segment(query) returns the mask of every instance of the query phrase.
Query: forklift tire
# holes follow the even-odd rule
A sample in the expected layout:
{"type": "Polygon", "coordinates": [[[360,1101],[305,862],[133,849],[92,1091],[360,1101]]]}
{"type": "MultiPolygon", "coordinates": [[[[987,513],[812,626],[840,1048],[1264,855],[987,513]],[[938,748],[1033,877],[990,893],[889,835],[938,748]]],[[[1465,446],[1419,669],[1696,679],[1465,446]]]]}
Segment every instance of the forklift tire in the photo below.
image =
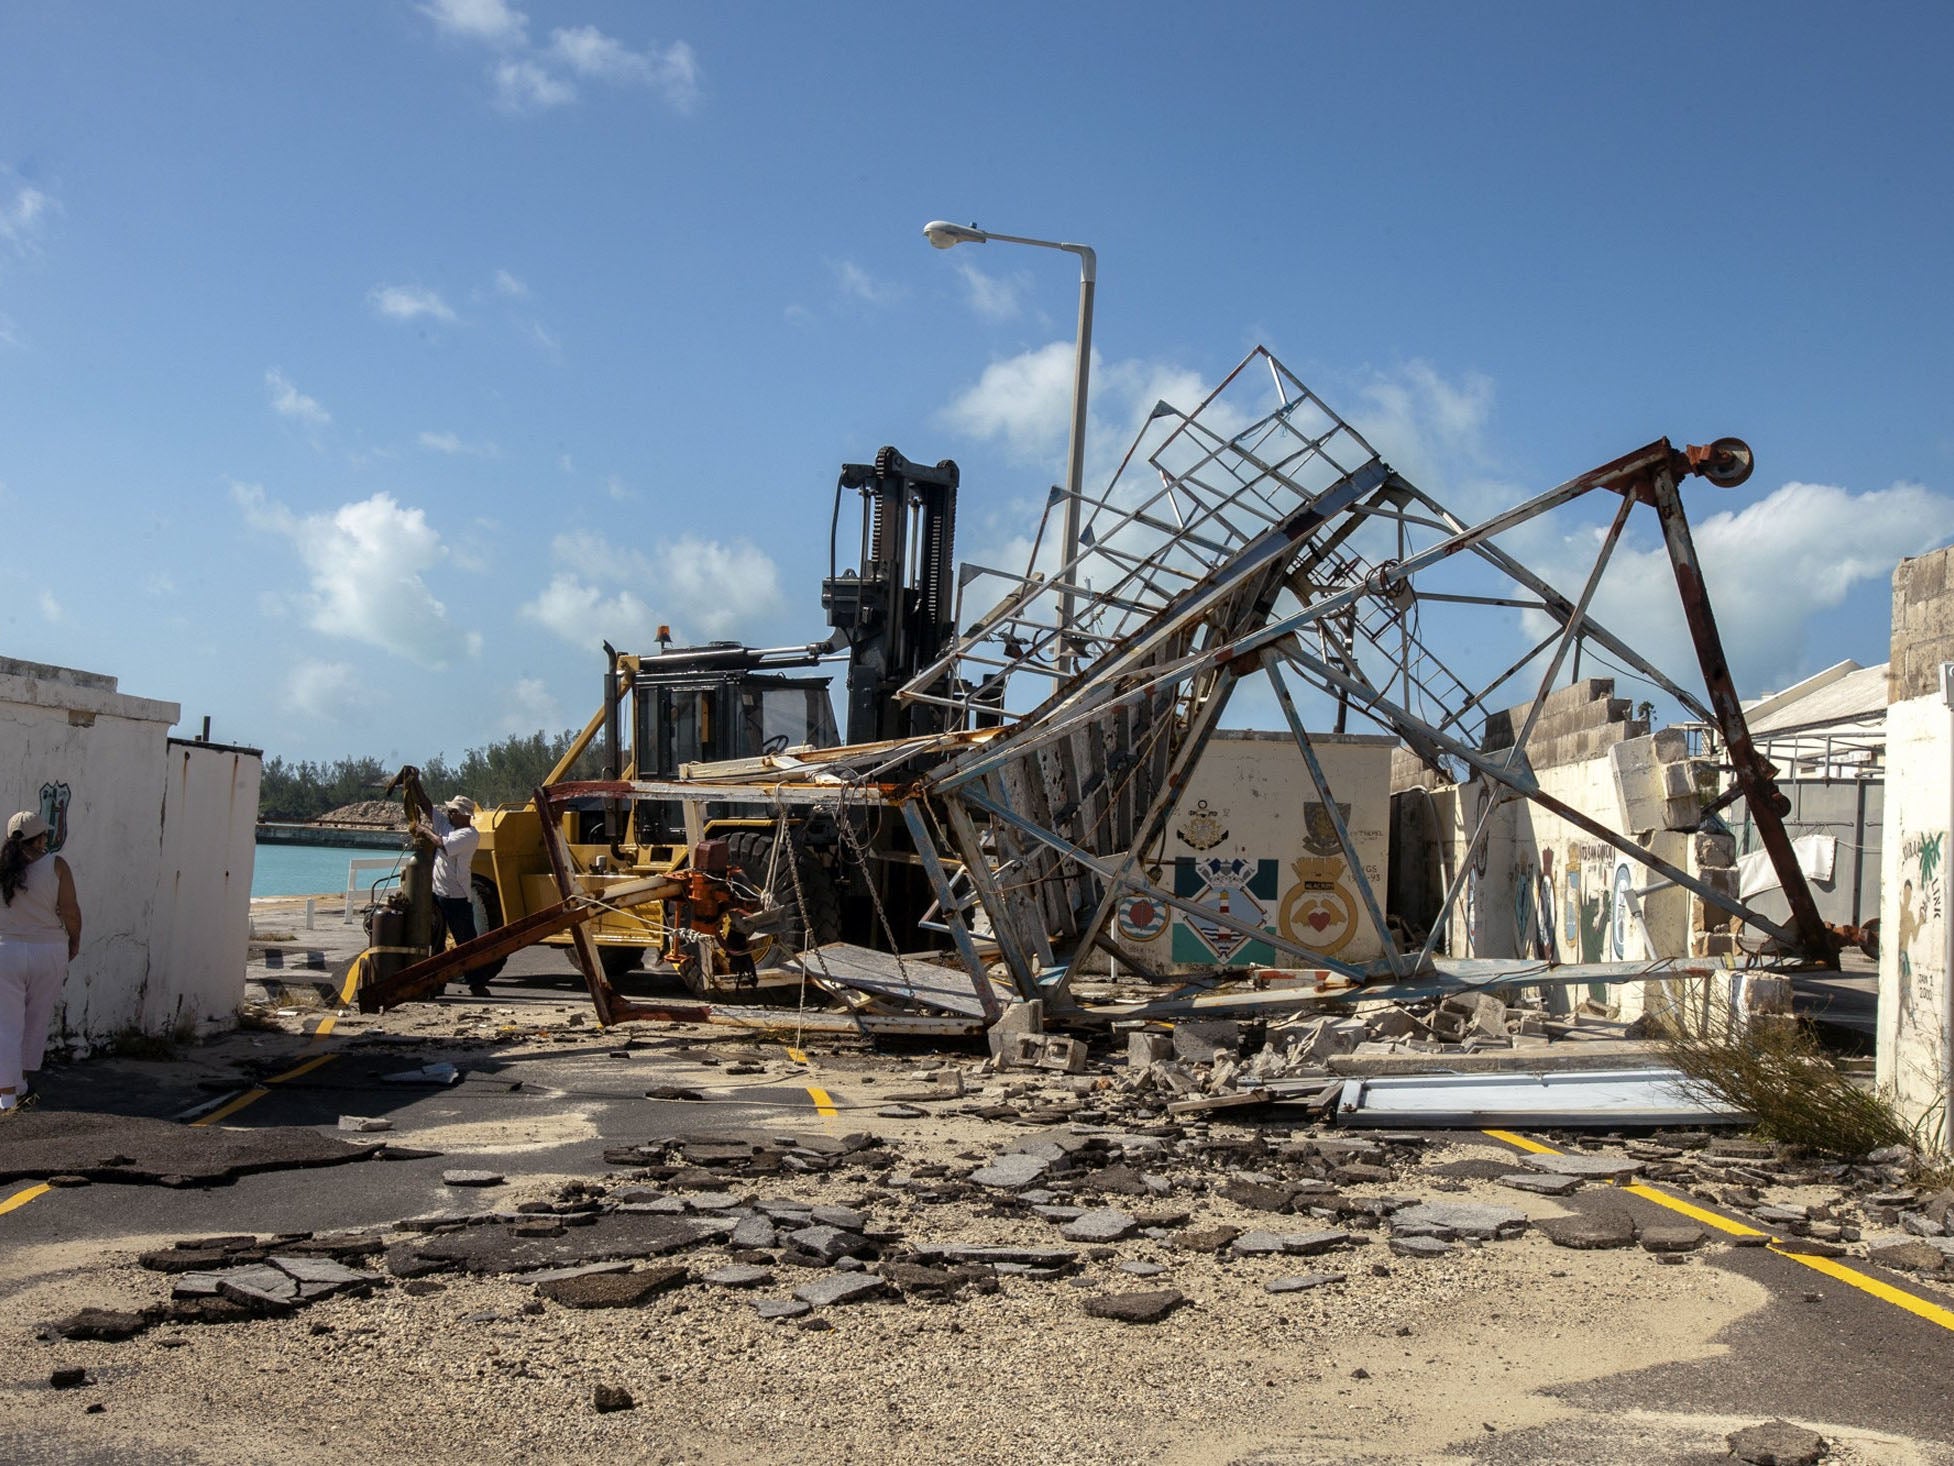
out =
{"type": "MultiPolygon", "coordinates": [[[[503,925],[503,914],[498,894],[492,879],[479,874],[471,876],[471,889],[478,936],[503,925]]],[[[465,976],[465,980],[472,984],[486,983],[501,972],[507,961],[506,957],[497,959],[470,970],[465,976]]]]}
{"type": "MultiPolygon", "coordinates": [[[[780,968],[802,950],[838,940],[841,928],[839,899],[827,869],[807,851],[797,851],[799,896],[796,890],[796,875],[782,866],[773,872],[771,893],[776,903],[785,910],[785,919],[770,941],[755,940],[755,960],[761,968],[780,968]],[[808,910],[804,911],[799,904],[803,896],[808,910]]],[[[766,882],[775,843],[774,831],[740,830],[727,836],[729,864],[744,870],[748,883],[759,889],[766,882]]]]}

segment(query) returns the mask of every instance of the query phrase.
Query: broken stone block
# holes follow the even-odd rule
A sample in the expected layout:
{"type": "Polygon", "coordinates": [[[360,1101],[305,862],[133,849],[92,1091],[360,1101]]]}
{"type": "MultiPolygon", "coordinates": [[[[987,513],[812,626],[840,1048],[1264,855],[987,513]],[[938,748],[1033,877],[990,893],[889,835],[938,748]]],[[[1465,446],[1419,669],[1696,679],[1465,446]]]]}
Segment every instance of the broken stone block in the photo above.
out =
{"type": "Polygon", "coordinates": [[[1061,1227],[1061,1234],[1066,1240],[1087,1243],[1107,1244],[1118,1241],[1132,1234],[1139,1224],[1135,1217],[1122,1211],[1111,1209],[1086,1211],[1061,1227]]]}
{"type": "Polygon", "coordinates": [[[1629,1247],[1637,1240],[1634,1220],[1625,1212],[1610,1210],[1588,1215],[1577,1215],[1542,1220],[1536,1225],[1555,1245],[1578,1250],[1597,1250],[1629,1247]]]}
{"type": "Polygon", "coordinates": [[[1042,1179],[1051,1166],[1050,1159],[1021,1152],[1012,1152],[1001,1155],[987,1165],[971,1173],[968,1179],[978,1185],[1002,1190],[1018,1190],[1029,1186],[1042,1179]]]}
{"type": "Polygon", "coordinates": [[[1726,1438],[1733,1456],[1751,1466],[1815,1466],[1829,1450],[1829,1443],[1821,1436],[1805,1428],[1777,1419],[1732,1433],[1726,1438]]]}
{"type": "Polygon", "coordinates": [[[1081,1074],[1085,1072],[1088,1059],[1087,1046],[1080,1040],[1060,1035],[1047,1035],[1042,1038],[1040,1053],[1033,1061],[1037,1068],[1067,1074],[1081,1074]]]}
{"type": "Polygon", "coordinates": [[[1421,1203],[1398,1210],[1391,1215],[1389,1225],[1394,1236],[1432,1236],[1446,1241],[1462,1237],[1478,1240],[1501,1240],[1519,1235],[1530,1224],[1525,1214],[1514,1209],[1495,1205],[1439,1201],[1421,1203]]]}
{"type": "Polygon", "coordinates": [[[794,1290],[794,1297],[812,1307],[826,1307],[865,1301],[885,1292],[886,1284],[882,1278],[869,1273],[830,1273],[794,1290]]]}
{"type": "Polygon", "coordinates": [[[789,1232],[784,1240],[799,1250],[829,1262],[857,1254],[869,1248],[868,1240],[856,1233],[831,1225],[816,1225],[789,1232]]]}
{"type": "Polygon", "coordinates": [[[1868,1247],[1868,1260],[1878,1265],[1903,1271],[1938,1272],[1950,1261],[1945,1253],[1925,1239],[1908,1237],[1904,1239],[1887,1241],[1868,1247]]]}
{"type": "Polygon", "coordinates": [[[1289,1210],[1296,1196],[1294,1188],[1282,1185],[1270,1185],[1244,1180],[1232,1180],[1221,1188],[1219,1194],[1225,1199],[1247,1208],[1279,1213],[1289,1210]]]}
{"type": "Polygon", "coordinates": [[[504,1184],[504,1175],[492,1171],[456,1169],[443,1172],[442,1180],[444,1185],[459,1188],[483,1188],[504,1184]]]}
{"type": "Polygon", "coordinates": [[[1008,1052],[1014,1039],[1028,1035],[1032,1036],[1043,1035],[1043,1000],[1031,1000],[1012,1004],[1006,1008],[987,1033],[987,1039],[994,1061],[1000,1069],[1013,1067],[1008,1052]]]}
{"type": "Polygon", "coordinates": [[[740,1288],[759,1286],[771,1283],[774,1277],[773,1271],[767,1267],[749,1264],[735,1264],[710,1271],[704,1275],[703,1282],[714,1286],[740,1288]]]}
{"type": "Polygon", "coordinates": [[[776,1245],[777,1232],[774,1223],[766,1216],[757,1214],[739,1219],[729,1237],[730,1245],[743,1249],[768,1249],[776,1245]]]}
{"type": "Polygon", "coordinates": [[[148,1328],[148,1321],[143,1315],[91,1307],[85,1307],[74,1314],[48,1324],[50,1334],[69,1340],[115,1342],[125,1340],[148,1328]]]}
{"type": "Polygon", "coordinates": [[[1226,1225],[1184,1230],[1176,1233],[1171,1243],[1179,1249],[1191,1252],[1217,1252],[1229,1246],[1242,1235],[1240,1229],[1226,1225]]]}
{"type": "Polygon", "coordinates": [[[1552,1176],[1514,1173],[1495,1178],[1500,1184],[1534,1194],[1553,1196],[1564,1196],[1578,1189],[1582,1184],[1582,1178],[1574,1176],[1552,1176]]]}
{"type": "Polygon", "coordinates": [[[1171,1058],[1173,1051],[1172,1040],[1168,1035],[1138,1030],[1128,1033],[1127,1065],[1130,1071],[1145,1072],[1154,1062],[1171,1058]]]}
{"type": "Polygon", "coordinates": [[[801,1317],[811,1313],[811,1305],[797,1299],[766,1299],[755,1302],[755,1312],[761,1319],[780,1320],[801,1317]]]}
{"type": "Polygon", "coordinates": [[[337,1127],[341,1132],[364,1133],[372,1133],[390,1131],[393,1127],[392,1121],[384,1118],[342,1115],[338,1118],[337,1127]]]}
{"type": "Polygon", "coordinates": [[[635,1401],[629,1392],[622,1387],[601,1383],[595,1386],[593,1393],[593,1406],[598,1413],[611,1413],[635,1408],[635,1401]]]}
{"type": "Polygon", "coordinates": [[[1116,1264],[1119,1270],[1132,1276],[1143,1277],[1157,1276],[1168,1271],[1165,1265],[1156,1263],[1134,1260],[1125,1260],[1116,1264]]]}
{"type": "Polygon", "coordinates": [[[1276,1294],[1305,1291],[1330,1284],[1345,1282],[1345,1275],[1341,1273],[1309,1273],[1275,1279],[1264,1284],[1265,1292],[1276,1294]]]}
{"type": "Polygon", "coordinates": [[[76,1366],[55,1369],[49,1375],[49,1388],[56,1390],[66,1390],[84,1387],[93,1383],[85,1368],[76,1366]]]}
{"type": "Polygon", "coordinates": [[[1083,1300],[1083,1311],[1090,1316],[1128,1323],[1148,1324],[1160,1321],[1186,1300],[1178,1290],[1167,1289],[1150,1292],[1096,1295],[1083,1300]]]}
{"type": "Polygon", "coordinates": [[[1488,992],[1467,992],[1448,995],[1441,1002],[1433,1021],[1436,1032],[1439,1017],[1450,1016],[1458,1019],[1458,1037],[1502,1038],[1506,1035],[1507,1009],[1503,1001],[1488,992]]]}
{"type": "Polygon", "coordinates": [[[1687,1224],[1652,1224],[1641,1227],[1639,1240],[1644,1250],[1654,1253],[1678,1253],[1696,1250],[1708,1240],[1708,1233],[1700,1227],[1687,1224]]]}
{"type": "Polygon", "coordinates": [[[1645,1163],[1625,1157],[1596,1154],[1528,1154],[1522,1158],[1522,1163],[1536,1170],[1556,1175],[1620,1180],[1639,1174],[1645,1169],[1645,1163]]]}
{"type": "Polygon", "coordinates": [[[538,1293],[565,1307],[585,1309],[641,1306],[656,1295],[688,1282],[689,1274],[684,1267],[661,1267],[638,1271],[590,1273],[538,1285],[538,1293]]]}
{"type": "Polygon", "coordinates": [[[1171,1031],[1174,1056],[1184,1062],[1211,1062],[1217,1050],[1224,1051],[1232,1056],[1238,1054],[1241,1041],[1241,1024],[1234,1020],[1190,1020],[1176,1023],[1171,1031]]]}
{"type": "Polygon", "coordinates": [[[1388,1246],[1393,1254],[1415,1260],[1432,1260],[1452,1255],[1458,1250],[1454,1245],[1436,1237],[1424,1235],[1394,1236],[1388,1239],[1388,1246]]]}

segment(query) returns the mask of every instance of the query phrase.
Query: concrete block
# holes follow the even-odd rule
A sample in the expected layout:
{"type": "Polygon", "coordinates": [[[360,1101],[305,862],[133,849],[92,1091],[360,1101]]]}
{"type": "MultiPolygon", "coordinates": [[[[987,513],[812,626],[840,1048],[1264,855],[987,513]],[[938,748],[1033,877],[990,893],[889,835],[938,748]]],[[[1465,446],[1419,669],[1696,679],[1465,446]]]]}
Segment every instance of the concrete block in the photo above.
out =
{"type": "Polygon", "coordinates": [[[1686,733],[1677,729],[1662,729],[1651,734],[1651,744],[1654,757],[1659,761],[1667,762],[1685,759],[1688,755],[1688,738],[1686,733]]]}
{"type": "Polygon", "coordinates": [[[996,1059],[999,1069],[1037,1067],[1044,1053],[1044,1036],[1039,1034],[1011,1033],[1003,1035],[1002,1043],[993,1045],[996,1059]]]}
{"type": "Polygon", "coordinates": [[[1043,1032],[1043,1000],[1030,1000],[1009,1005],[988,1032],[987,1037],[993,1059],[1002,1067],[1008,1067],[1005,1051],[1014,1036],[1025,1034],[1039,1035],[1043,1032]]]}
{"type": "Polygon", "coordinates": [[[1172,1041],[1175,1057],[1184,1061],[1207,1062],[1213,1058],[1215,1050],[1222,1049],[1234,1054],[1240,1048],[1241,1024],[1234,1020],[1200,1020],[1179,1022],[1173,1028],[1172,1041]]]}
{"type": "Polygon", "coordinates": [[[1061,1035],[1044,1035],[1040,1041],[1040,1048],[1036,1058],[1032,1061],[1038,1068],[1069,1074],[1080,1074],[1085,1071],[1088,1055],[1087,1046],[1079,1040],[1061,1035]]]}
{"type": "Polygon", "coordinates": [[[1692,862],[1696,869],[1732,867],[1735,863],[1735,837],[1726,833],[1704,832],[1694,835],[1691,850],[1692,862]]]}
{"type": "Polygon", "coordinates": [[[1136,1030],[1128,1033],[1128,1049],[1127,1060],[1128,1068],[1134,1070],[1146,1070],[1156,1061],[1170,1058],[1173,1052],[1172,1040],[1168,1035],[1136,1030]]]}

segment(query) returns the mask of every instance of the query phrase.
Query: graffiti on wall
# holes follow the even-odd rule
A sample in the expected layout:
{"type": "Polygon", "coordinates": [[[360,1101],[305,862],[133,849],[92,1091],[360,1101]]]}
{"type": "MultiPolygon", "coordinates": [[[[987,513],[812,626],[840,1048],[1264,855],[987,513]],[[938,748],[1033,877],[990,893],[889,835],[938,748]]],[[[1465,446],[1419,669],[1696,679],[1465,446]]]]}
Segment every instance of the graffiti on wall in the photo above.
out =
{"type": "Polygon", "coordinates": [[[68,813],[72,797],[71,787],[65,782],[50,782],[42,784],[39,793],[39,813],[49,826],[50,833],[48,847],[48,852],[59,852],[66,843],[69,831],[68,813]]]}
{"type": "Polygon", "coordinates": [[[1901,846],[1902,879],[1895,943],[1899,979],[1898,1030],[1920,1026],[1921,1014],[1935,1012],[1946,974],[1941,970],[1945,913],[1944,849],[1947,831],[1903,835],[1901,846]]]}

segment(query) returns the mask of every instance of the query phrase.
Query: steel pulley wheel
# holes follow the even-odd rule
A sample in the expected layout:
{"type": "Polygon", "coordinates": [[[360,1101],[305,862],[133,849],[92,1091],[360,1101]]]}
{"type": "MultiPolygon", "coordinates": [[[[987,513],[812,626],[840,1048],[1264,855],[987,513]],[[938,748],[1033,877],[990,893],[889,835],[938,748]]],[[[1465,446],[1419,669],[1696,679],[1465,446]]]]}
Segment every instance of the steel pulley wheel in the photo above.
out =
{"type": "Polygon", "coordinates": [[[1712,445],[1712,457],[1702,466],[1702,475],[1715,485],[1722,488],[1734,488],[1748,480],[1754,470],[1754,455],[1748,444],[1741,439],[1727,437],[1718,439],[1712,445]]]}

